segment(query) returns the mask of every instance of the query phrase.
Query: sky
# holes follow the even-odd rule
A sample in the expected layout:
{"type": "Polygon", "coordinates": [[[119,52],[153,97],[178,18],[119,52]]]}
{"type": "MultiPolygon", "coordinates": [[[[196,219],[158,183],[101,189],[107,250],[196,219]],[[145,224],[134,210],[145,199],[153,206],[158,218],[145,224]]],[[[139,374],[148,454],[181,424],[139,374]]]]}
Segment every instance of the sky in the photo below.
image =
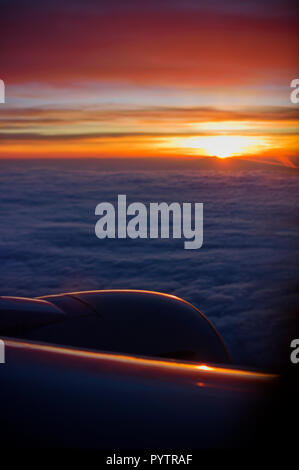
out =
{"type": "Polygon", "coordinates": [[[2,0],[0,24],[1,38],[1,59],[0,78],[5,81],[6,103],[0,105],[0,158],[29,157],[161,157],[241,157],[261,160],[294,167],[298,157],[298,105],[290,103],[291,81],[299,75],[298,8],[295,1],[269,0],[220,1],[168,0],[145,2],[134,0],[75,0],[63,2],[55,0],[2,0]]]}

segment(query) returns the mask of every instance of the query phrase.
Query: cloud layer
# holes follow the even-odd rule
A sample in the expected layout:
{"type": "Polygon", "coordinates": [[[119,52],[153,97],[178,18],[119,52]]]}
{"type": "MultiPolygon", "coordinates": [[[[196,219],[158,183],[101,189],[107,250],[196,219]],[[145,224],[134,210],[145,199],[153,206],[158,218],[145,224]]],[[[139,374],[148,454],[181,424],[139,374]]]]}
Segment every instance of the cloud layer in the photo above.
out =
{"type": "Polygon", "coordinates": [[[292,254],[295,247],[297,229],[295,217],[298,194],[297,178],[295,174],[259,170],[227,172],[211,170],[125,170],[117,167],[113,170],[101,161],[2,161],[0,181],[1,193],[1,239],[0,244],[1,294],[31,296],[74,290],[114,288],[136,288],[163,291],[178,295],[192,302],[204,312],[218,327],[237,362],[253,364],[277,364],[282,358],[279,346],[281,340],[288,340],[288,329],[291,323],[292,308],[296,301],[294,282],[298,268],[292,254]],[[204,245],[199,251],[183,250],[183,240],[98,240],[93,232],[96,220],[93,209],[101,201],[116,202],[117,194],[127,194],[128,201],[153,202],[204,202],[204,245]]]}

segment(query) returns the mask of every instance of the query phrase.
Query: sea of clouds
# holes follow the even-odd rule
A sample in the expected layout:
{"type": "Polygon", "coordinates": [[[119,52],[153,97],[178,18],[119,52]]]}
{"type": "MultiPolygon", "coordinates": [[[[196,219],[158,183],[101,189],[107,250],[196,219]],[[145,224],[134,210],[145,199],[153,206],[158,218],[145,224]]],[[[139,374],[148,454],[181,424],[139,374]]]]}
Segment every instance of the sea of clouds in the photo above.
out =
{"type": "Polygon", "coordinates": [[[107,168],[99,161],[42,161],[22,161],[0,162],[0,267],[1,295],[35,296],[68,291],[113,288],[136,288],[161,291],[178,295],[196,305],[218,328],[237,363],[261,366],[278,364],[288,351],[281,352],[281,343],[288,344],[294,306],[296,301],[295,279],[298,275],[295,257],[297,224],[296,215],[299,193],[296,174],[286,171],[258,170],[220,171],[203,169],[157,170],[142,170],[107,168]],[[204,243],[200,250],[183,250],[183,240],[153,240],[149,239],[99,240],[95,235],[94,229],[97,218],[94,214],[96,205],[103,201],[116,203],[118,194],[126,194],[129,202],[204,202],[204,243]]]}

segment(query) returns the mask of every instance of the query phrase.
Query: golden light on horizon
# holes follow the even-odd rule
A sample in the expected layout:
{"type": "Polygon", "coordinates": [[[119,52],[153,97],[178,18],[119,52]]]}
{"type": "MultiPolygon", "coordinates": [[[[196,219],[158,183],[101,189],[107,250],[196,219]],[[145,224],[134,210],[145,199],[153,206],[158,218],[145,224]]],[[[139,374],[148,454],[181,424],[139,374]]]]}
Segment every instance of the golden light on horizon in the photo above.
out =
{"type": "Polygon", "coordinates": [[[257,154],[258,152],[265,151],[270,145],[265,137],[255,136],[224,135],[223,135],[218,135],[214,136],[208,136],[192,137],[181,139],[175,139],[174,145],[179,148],[191,149],[192,154],[197,153],[201,155],[211,156],[215,156],[219,158],[226,158],[240,155],[253,154],[257,154]]]}
{"type": "Polygon", "coordinates": [[[212,137],[208,137],[205,142],[203,148],[207,154],[211,156],[215,156],[219,158],[225,158],[230,157],[237,154],[241,154],[252,145],[248,137],[232,136],[214,136],[212,137]]]}
{"type": "Polygon", "coordinates": [[[51,135],[51,138],[24,138],[12,139],[8,138],[1,142],[1,158],[124,158],[137,158],[142,157],[147,158],[177,158],[218,157],[220,161],[231,157],[253,159],[267,163],[287,166],[295,168],[296,164],[292,162],[292,158],[297,158],[298,152],[298,136],[293,134],[284,135],[279,132],[270,134],[247,135],[234,129],[235,133],[213,133],[198,135],[155,135],[119,135],[95,136],[94,134],[81,136],[80,138],[72,137],[65,140],[51,135]]]}

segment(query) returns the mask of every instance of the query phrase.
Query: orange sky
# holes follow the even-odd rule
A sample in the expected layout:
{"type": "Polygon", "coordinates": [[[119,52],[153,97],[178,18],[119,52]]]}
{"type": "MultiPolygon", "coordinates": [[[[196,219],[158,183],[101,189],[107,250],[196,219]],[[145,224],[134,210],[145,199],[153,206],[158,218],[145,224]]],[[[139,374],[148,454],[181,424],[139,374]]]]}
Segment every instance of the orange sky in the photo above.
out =
{"type": "Polygon", "coordinates": [[[0,105],[0,123],[1,157],[64,157],[203,156],[234,157],[239,156],[275,160],[291,166],[298,155],[298,107],[290,102],[290,81],[298,75],[298,19],[295,2],[274,0],[270,9],[267,1],[221,2],[204,2],[154,1],[147,6],[135,1],[100,2],[76,0],[69,5],[53,0],[22,2],[18,0],[18,7],[6,4],[1,15],[0,24],[3,41],[1,55],[1,77],[6,83],[6,103],[0,105]]]}

